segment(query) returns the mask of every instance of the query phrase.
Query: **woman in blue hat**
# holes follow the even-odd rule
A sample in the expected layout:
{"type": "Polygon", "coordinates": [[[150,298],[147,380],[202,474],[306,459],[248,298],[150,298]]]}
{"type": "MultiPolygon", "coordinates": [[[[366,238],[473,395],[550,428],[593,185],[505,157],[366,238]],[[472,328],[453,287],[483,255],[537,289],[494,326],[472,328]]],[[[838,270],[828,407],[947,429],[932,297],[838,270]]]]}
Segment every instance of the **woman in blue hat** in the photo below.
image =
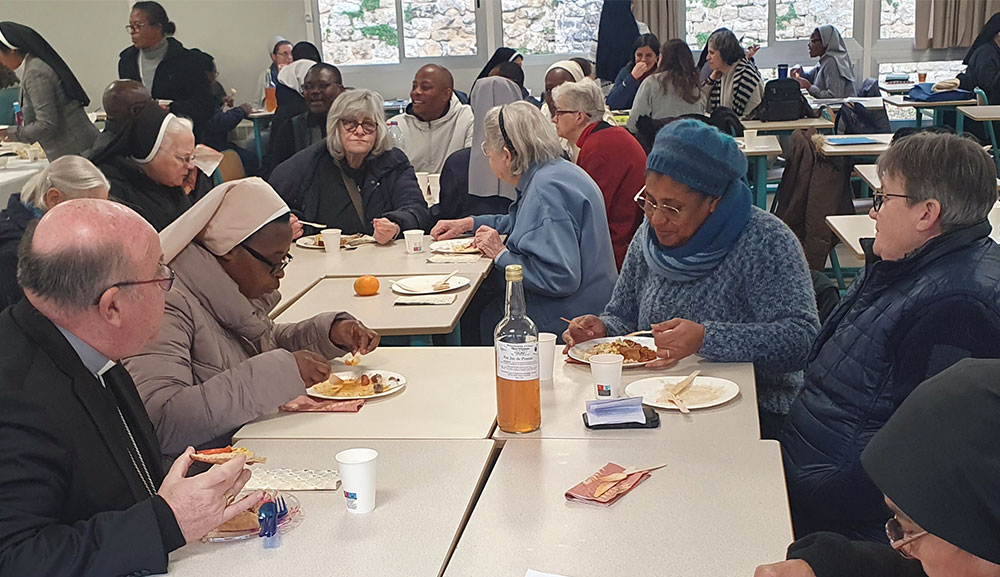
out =
{"type": "Polygon", "coordinates": [[[653,329],[659,358],[649,366],[668,367],[693,354],[717,362],[754,362],[762,435],[773,438],[802,385],[802,370],[819,325],[811,280],[800,244],[787,226],[774,216],[753,206],[750,191],[742,179],[747,170],[747,160],[734,139],[700,121],[687,119],[673,122],[659,132],[647,161],[645,187],[634,197],[646,216],[632,240],[610,301],[601,314],[576,317],[563,335],[568,346],[597,337],[625,335],[638,330],[653,329]]]}

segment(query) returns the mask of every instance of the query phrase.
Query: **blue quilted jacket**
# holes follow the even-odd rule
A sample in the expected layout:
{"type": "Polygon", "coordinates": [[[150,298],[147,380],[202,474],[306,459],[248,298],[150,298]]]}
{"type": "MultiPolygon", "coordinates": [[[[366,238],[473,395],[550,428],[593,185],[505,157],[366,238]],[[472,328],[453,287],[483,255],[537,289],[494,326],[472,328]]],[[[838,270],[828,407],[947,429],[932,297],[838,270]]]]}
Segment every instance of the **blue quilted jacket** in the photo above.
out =
{"type": "Polygon", "coordinates": [[[908,394],[921,382],[965,357],[1000,358],[1000,247],[987,237],[992,227],[985,221],[938,237],[899,261],[881,261],[870,252],[872,239],[865,239],[868,265],[823,326],[808,359],[803,390],[793,405],[780,437],[796,534],[800,536],[818,530],[835,531],[856,539],[885,540],[884,525],[887,515],[882,495],[861,468],[860,453],[908,394]]]}

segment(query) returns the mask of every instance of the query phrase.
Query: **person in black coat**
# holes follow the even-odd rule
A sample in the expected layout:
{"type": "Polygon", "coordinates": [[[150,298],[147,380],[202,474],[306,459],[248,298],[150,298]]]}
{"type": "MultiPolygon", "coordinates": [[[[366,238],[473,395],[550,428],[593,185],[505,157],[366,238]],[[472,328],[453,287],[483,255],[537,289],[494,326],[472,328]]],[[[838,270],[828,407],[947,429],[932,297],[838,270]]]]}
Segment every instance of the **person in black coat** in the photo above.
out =
{"type": "Polygon", "coordinates": [[[1000,389],[1000,360],[965,359],[917,387],[865,449],[861,457],[864,468],[884,495],[889,511],[885,528],[891,545],[851,541],[833,533],[814,533],[790,545],[786,561],[758,567],[754,577],[995,577],[1000,574],[1000,479],[1000,389]]]}
{"type": "Polygon", "coordinates": [[[227,495],[238,495],[250,475],[243,458],[186,479],[193,449],[189,449],[164,473],[154,430],[130,376],[117,360],[137,353],[156,331],[164,310],[164,293],[172,282],[172,273],[159,263],[162,252],[157,234],[138,215],[117,203],[79,198],[55,207],[26,232],[19,271],[26,298],[0,315],[0,404],[0,539],[0,575],[90,576],[141,575],[166,572],[169,552],[202,538],[208,531],[260,502],[260,491],[230,503],[227,495]]]}
{"type": "Polygon", "coordinates": [[[1000,358],[1000,246],[989,238],[991,227],[988,217],[997,199],[996,172],[992,159],[975,142],[952,134],[921,132],[898,140],[878,159],[883,191],[875,195],[871,216],[877,223],[875,239],[861,239],[867,255],[865,267],[823,325],[806,362],[803,387],[779,435],[794,527],[799,538],[815,531],[833,531],[853,539],[884,542],[885,506],[880,492],[862,467],[860,457],[866,446],[917,385],[964,358],[1000,358]]]}
{"type": "Polygon", "coordinates": [[[373,236],[379,244],[389,243],[405,230],[416,229],[426,230],[430,224],[430,215],[409,160],[401,150],[393,148],[387,131],[381,95],[368,90],[351,90],[339,96],[329,111],[326,141],[315,144],[295,155],[277,167],[268,181],[302,220],[322,223],[331,228],[341,228],[344,234],[365,233],[373,236]]]}
{"type": "Polygon", "coordinates": [[[134,4],[127,27],[134,43],[119,54],[118,78],[136,80],[148,86],[154,99],[171,101],[168,110],[177,115],[186,117],[194,121],[196,138],[200,139],[203,126],[211,117],[214,111],[209,82],[205,74],[206,64],[202,55],[185,48],[182,43],[170,36],[176,31],[176,25],[168,19],[166,12],[160,4],[150,1],[141,1],[134,4]]]}
{"type": "Polygon", "coordinates": [[[272,129],[265,175],[269,175],[276,166],[287,160],[296,153],[326,138],[327,115],[333,103],[344,91],[341,73],[337,67],[324,63],[317,63],[311,67],[306,74],[301,87],[306,111],[272,129]]]}
{"type": "Polygon", "coordinates": [[[67,155],[54,160],[51,164],[31,178],[22,189],[20,194],[12,194],[5,209],[0,212],[0,311],[22,299],[23,293],[17,281],[18,247],[28,225],[57,204],[75,198],[87,198],[108,199],[109,182],[91,162],[81,156],[67,155]]]}

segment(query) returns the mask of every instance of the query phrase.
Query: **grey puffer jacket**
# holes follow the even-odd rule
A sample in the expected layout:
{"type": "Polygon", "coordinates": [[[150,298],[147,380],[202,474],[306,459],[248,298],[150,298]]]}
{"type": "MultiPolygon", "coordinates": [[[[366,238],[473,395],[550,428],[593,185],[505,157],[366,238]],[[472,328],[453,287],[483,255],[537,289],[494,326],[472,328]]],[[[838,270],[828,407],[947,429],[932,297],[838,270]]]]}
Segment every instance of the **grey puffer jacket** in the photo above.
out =
{"type": "Polygon", "coordinates": [[[329,333],[333,321],[352,318],[348,313],[324,313],[299,323],[275,324],[267,314],[278,302],[279,294],[275,292],[253,302],[244,297],[213,255],[199,245],[191,243],[170,264],[177,276],[173,289],[166,294],[165,314],[158,333],[139,354],[123,361],[132,376],[155,429],[165,458],[177,457],[189,445],[199,448],[225,446],[239,427],[260,416],[275,412],[278,406],[304,393],[305,387],[291,351],[310,350],[331,359],[347,353],[330,342],[329,333]]]}

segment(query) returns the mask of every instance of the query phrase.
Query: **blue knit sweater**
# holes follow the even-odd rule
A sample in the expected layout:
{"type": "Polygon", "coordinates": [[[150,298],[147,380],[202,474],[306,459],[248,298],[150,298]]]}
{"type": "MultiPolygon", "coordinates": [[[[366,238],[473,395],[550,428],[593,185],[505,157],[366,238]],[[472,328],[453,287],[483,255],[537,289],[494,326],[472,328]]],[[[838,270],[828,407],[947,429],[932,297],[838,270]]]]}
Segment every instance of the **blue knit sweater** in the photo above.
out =
{"type": "Polygon", "coordinates": [[[800,244],[785,224],[769,213],[754,208],[746,228],[729,253],[711,274],[692,282],[671,282],[660,276],[647,265],[637,234],[631,243],[611,300],[600,317],[609,336],[623,335],[636,330],[648,330],[651,324],[677,317],[704,324],[706,337],[698,354],[708,360],[722,362],[754,362],[759,409],[770,413],[787,414],[802,385],[802,372],[812,343],[820,329],[811,279],[800,244]]]}

